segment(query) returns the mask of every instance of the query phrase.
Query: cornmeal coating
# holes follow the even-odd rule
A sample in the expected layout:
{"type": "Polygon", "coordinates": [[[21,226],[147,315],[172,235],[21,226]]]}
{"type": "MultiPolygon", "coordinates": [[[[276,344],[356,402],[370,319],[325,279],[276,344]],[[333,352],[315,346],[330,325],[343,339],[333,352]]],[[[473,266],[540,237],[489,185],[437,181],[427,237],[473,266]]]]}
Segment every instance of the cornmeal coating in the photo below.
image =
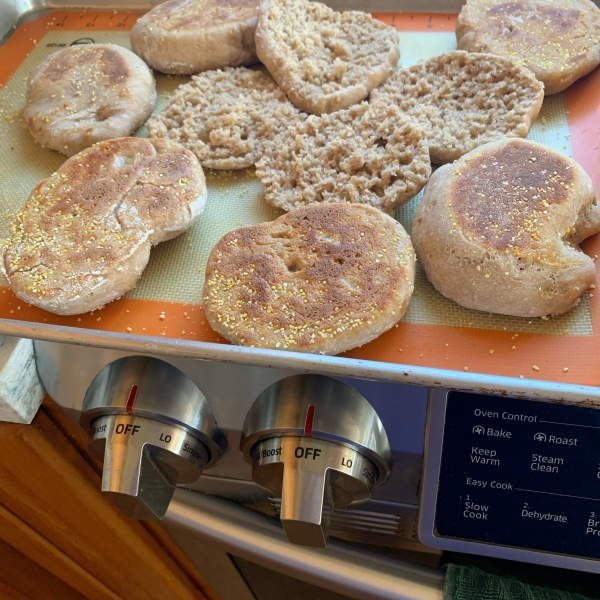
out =
{"type": "Polygon", "coordinates": [[[51,54],[32,70],[27,83],[25,117],[30,132],[41,145],[71,156],[91,146],[97,142],[132,135],[152,113],[157,97],[153,74],[141,58],[125,48],[111,44],[92,44],[71,46],[51,54]]]}
{"type": "Polygon", "coordinates": [[[600,231],[600,211],[590,178],[579,164],[556,151],[526,140],[507,139],[485,145],[466,155],[452,165],[445,165],[434,173],[426,187],[413,223],[412,236],[419,260],[432,284],[445,296],[470,309],[523,317],[534,317],[564,313],[576,305],[595,279],[594,261],[580,250],[579,244],[588,237],[600,231]]]}
{"type": "Polygon", "coordinates": [[[371,94],[371,100],[379,99],[395,104],[405,113],[417,120],[427,135],[431,160],[435,164],[443,164],[455,160],[464,154],[483,144],[505,137],[526,137],[541,108],[544,96],[543,86],[528,69],[517,64],[514,59],[483,53],[470,53],[463,51],[453,51],[445,53],[413,66],[397,71],[386,83],[371,94]]]}
{"type": "Polygon", "coordinates": [[[228,340],[241,345],[312,353],[337,354],[371,341],[398,322],[406,312],[414,286],[414,252],[410,238],[398,222],[373,207],[356,204],[328,204],[303,207],[285,214],[274,221],[231,231],[218,242],[209,256],[203,297],[206,313],[211,326],[228,340]]]}
{"type": "Polygon", "coordinates": [[[256,34],[256,46],[258,57],[288,96],[295,106],[306,112],[317,114],[327,113],[346,108],[367,98],[372,89],[380,85],[394,72],[400,56],[397,33],[394,28],[386,25],[363,12],[337,12],[320,3],[303,0],[263,0],[259,13],[259,19],[256,34]]]}
{"type": "Polygon", "coordinates": [[[389,213],[398,206],[407,202],[423,188],[432,172],[425,133],[416,121],[403,115],[397,106],[381,102],[364,103],[320,117],[313,116],[280,134],[268,146],[264,156],[257,164],[256,173],[263,185],[266,202],[287,211],[307,204],[344,202],[368,204],[389,213]]]}
{"type": "Polygon", "coordinates": [[[215,169],[240,169],[252,166],[263,156],[264,143],[303,117],[299,111],[291,104],[277,84],[261,72],[240,67],[206,72],[193,77],[191,82],[181,85],[175,92],[164,109],[149,119],[147,126],[151,135],[170,139],[179,143],[194,152],[203,166],[215,169]]]}
{"type": "Polygon", "coordinates": [[[61,315],[77,314],[100,308],[133,288],[148,263],[151,246],[177,236],[192,225],[202,212],[206,199],[206,185],[202,168],[193,154],[177,144],[161,139],[121,138],[99,143],[66,161],[57,172],[37,185],[12,224],[9,237],[0,248],[0,266],[15,294],[27,303],[61,315]]]}
{"type": "Polygon", "coordinates": [[[519,64],[530,69],[543,84],[547,95],[558,93],[595,68],[600,62],[600,10],[592,0],[524,0],[507,2],[503,0],[467,0],[459,15],[456,26],[458,48],[474,52],[488,52],[514,58],[519,64]]]}

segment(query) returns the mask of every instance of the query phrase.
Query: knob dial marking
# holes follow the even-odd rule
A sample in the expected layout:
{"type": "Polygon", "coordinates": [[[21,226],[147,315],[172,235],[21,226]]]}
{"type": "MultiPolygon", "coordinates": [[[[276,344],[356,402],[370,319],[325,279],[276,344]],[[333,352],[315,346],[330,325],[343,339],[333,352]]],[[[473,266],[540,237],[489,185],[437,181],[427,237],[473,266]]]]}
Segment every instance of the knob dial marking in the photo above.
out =
{"type": "Polygon", "coordinates": [[[328,525],[323,508],[340,508],[364,502],[370,498],[372,488],[383,483],[391,472],[391,454],[387,437],[380,420],[371,405],[353,388],[333,378],[314,375],[298,375],[276,382],[259,396],[246,417],[240,448],[253,467],[252,474],[254,480],[277,497],[281,497],[281,521],[290,542],[322,548],[326,545],[328,525]]]}
{"type": "Polygon", "coordinates": [[[176,486],[192,483],[198,479],[206,466],[215,464],[221,458],[225,445],[225,438],[217,427],[211,410],[203,394],[185,374],[167,362],[150,357],[130,356],[115,361],[106,367],[96,376],[86,394],[80,424],[91,433],[90,448],[99,458],[104,458],[102,489],[127,515],[146,520],[160,519],[164,516],[176,486]]]}

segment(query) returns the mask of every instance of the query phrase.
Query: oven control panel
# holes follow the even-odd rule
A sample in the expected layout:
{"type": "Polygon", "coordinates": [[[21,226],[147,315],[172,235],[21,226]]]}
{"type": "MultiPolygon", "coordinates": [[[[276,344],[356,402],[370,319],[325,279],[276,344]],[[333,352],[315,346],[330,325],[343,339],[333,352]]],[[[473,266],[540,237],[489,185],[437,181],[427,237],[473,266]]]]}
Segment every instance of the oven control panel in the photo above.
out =
{"type": "MultiPolygon", "coordinates": [[[[521,552],[527,552],[529,560],[541,563],[583,568],[563,561],[583,559],[588,563],[600,559],[600,409],[456,392],[432,392],[428,425],[426,468],[421,500],[420,538],[426,545],[515,559],[524,558],[521,552]]],[[[588,564],[586,570],[596,570],[600,563],[588,564]]]]}

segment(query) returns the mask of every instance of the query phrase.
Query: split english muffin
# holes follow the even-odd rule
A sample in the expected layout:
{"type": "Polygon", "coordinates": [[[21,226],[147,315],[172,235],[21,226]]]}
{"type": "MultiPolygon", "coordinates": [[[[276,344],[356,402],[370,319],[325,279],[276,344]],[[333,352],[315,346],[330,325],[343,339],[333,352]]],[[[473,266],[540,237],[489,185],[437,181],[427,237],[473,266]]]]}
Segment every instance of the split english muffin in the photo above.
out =
{"type": "Polygon", "coordinates": [[[470,309],[523,317],[533,317],[564,313],[577,304],[581,296],[591,286],[595,276],[594,262],[578,248],[585,238],[600,231],[600,212],[590,178],[576,162],[553,150],[526,140],[513,139],[486,144],[452,164],[443,166],[434,173],[426,187],[413,224],[412,236],[418,258],[431,282],[443,295],[470,309]]]}
{"type": "Polygon", "coordinates": [[[371,94],[371,99],[395,104],[406,114],[416,119],[427,135],[431,161],[435,164],[444,164],[452,161],[483,144],[506,137],[526,137],[541,108],[544,96],[543,86],[528,69],[520,66],[512,59],[491,54],[454,51],[445,53],[396,72],[386,83],[371,94]]]}
{"type": "Polygon", "coordinates": [[[371,104],[364,102],[346,109],[319,117],[313,116],[278,135],[266,148],[264,155],[258,163],[256,173],[263,186],[267,203],[288,211],[307,204],[344,202],[367,204],[389,213],[415,196],[427,182],[431,173],[427,140],[423,131],[416,121],[403,115],[395,105],[378,102],[371,104]]]}
{"type": "Polygon", "coordinates": [[[367,98],[372,89],[380,85],[394,72],[400,56],[397,31],[363,12],[337,12],[320,3],[303,0],[263,0],[259,12],[259,18],[256,34],[256,47],[259,58],[296,107],[303,111],[316,114],[327,113],[346,108],[367,98]]]}
{"type": "Polygon", "coordinates": [[[275,82],[261,72],[241,67],[205,72],[193,77],[191,81],[178,87],[163,110],[149,119],[147,126],[151,136],[172,139],[194,152],[203,166],[216,169],[240,169],[252,166],[261,158],[266,143],[289,126],[305,118],[291,103],[275,82]]]}
{"type": "Polygon", "coordinates": [[[409,237],[398,222],[372,207],[353,204],[329,204],[304,207],[285,214],[274,221],[230,231],[216,244],[209,257],[203,296],[207,317],[213,329],[232,342],[246,346],[283,349],[292,351],[327,354],[337,354],[371,341],[398,322],[407,310],[414,286],[414,251],[409,237]]]}
{"type": "Polygon", "coordinates": [[[24,301],[56,314],[69,315],[95,310],[120,297],[134,286],[148,263],[151,246],[177,236],[191,226],[202,212],[206,199],[206,187],[203,172],[194,155],[175,143],[160,139],[122,138],[99,143],[66,161],[57,172],[38,184],[11,226],[10,237],[3,243],[0,265],[13,292],[24,301]]]}

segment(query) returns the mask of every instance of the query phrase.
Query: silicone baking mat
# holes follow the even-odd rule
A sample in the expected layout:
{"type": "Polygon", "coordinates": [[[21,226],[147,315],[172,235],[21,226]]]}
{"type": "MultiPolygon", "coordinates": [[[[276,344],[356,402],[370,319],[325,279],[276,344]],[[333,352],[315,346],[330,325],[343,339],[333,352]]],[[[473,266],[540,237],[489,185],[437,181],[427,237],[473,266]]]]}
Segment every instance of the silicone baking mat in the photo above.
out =
{"type": "MultiPolygon", "coordinates": [[[[521,319],[468,310],[443,297],[431,286],[418,266],[414,296],[402,323],[375,341],[345,355],[373,360],[600,386],[600,374],[596,368],[596,354],[600,348],[600,309],[593,291],[584,295],[580,304],[564,316],[535,319],[521,319]]],[[[208,189],[207,209],[194,227],[176,239],[154,247],[149,264],[135,290],[99,311],[72,317],[60,317],[22,303],[0,279],[0,318],[176,338],[227,343],[208,326],[200,302],[208,253],[221,236],[231,229],[276,218],[280,212],[264,203],[261,186],[252,171],[223,172],[206,170],[208,189]]],[[[0,216],[0,237],[7,236],[9,218],[23,205],[34,185],[57,169],[66,157],[39,147],[28,133],[22,114],[27,78],[32,68],[50,53],[73,44],[92,43],[115,43],[129,48],[129,31],[141,13],[60,11],[51,13],[20,26],[0,49],[0,216]]],[[[597,131],[600,127],[600,109],[594,99],[600,97],[600,72],[596,71],[561,94],[548,97],[528,137],[577,159],[592,177],[596,188],[600,190],[600,167],[597,131]]],[[[374,15],[397,28],[400,34],[401,66],[407,66],[456,47],[454,33],[455,15],[397,14],[374,15]]],[[[189,78],[156,74],[159,99],[156,110],[160,110],[174,89],[189,78]]],[[[397,210],[396,216],[410,234],[413,217],[421,195],[397,210]]],[[[586,242],[584,249],[590,255],[600,254],[600,235],[586,242]]],[[[137,135],[147,135],[143,127],[137,135]]]]}

